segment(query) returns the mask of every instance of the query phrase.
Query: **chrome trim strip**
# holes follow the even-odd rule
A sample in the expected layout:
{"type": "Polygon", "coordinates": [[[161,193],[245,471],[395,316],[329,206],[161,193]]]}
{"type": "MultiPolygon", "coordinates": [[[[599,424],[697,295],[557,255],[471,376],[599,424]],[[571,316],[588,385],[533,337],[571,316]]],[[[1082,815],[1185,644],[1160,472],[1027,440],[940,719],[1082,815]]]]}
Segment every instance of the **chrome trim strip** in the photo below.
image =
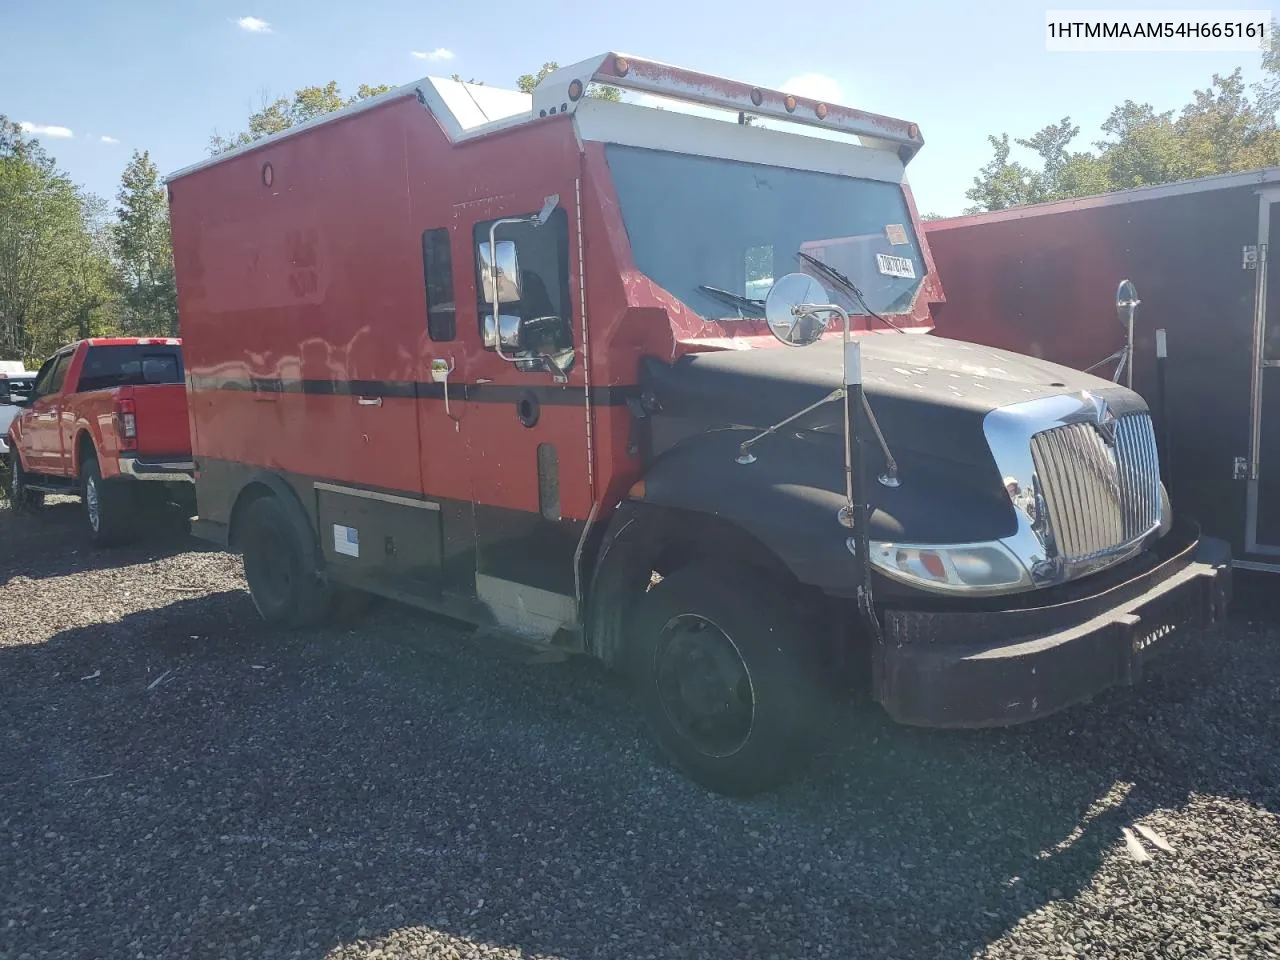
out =
{"type": "Polygon", "coordinates": [[[142,481],[165,481],[184,480],[193,481],[195,466],[194,461],[159,461],[155,462],[141,461],[131,455],[119,458],[118,467],[120,474],[142,481]]]}
{"type": "Polygon", "coordinates": [[[328,492],[434,511],[438,511],[442,508],[438,502],[426,500],[419,500],[409,497],[383,493],[376,491],[339,485],[326,482],[317,481],[312,484],[315,490],[328,492]]]}
{"type": "Polygon", "coordinates": [[[1280,562],[1270,563],[1232,559],[1231,564],[1232,568],[1252,572],[1273,573],[1280,572],[1280,562]]]}

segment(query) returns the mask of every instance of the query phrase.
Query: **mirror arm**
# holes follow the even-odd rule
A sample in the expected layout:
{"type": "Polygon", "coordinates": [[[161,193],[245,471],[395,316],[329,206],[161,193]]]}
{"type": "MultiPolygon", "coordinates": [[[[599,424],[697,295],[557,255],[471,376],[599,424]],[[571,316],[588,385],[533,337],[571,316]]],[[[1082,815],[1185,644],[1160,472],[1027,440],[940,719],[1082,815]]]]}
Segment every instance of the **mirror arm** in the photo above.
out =
{"type": "Polygon", "coordinates": [[[886,462],[886,472],[878,478],[879,482],[886,487],[895,488],[899,485],[897,461],[892,455],[873,410],[870,405],[864,392],[862,398],[862,406],[877,438],[886,462]]]}
{"type": "Polygon", "coordinates": [[[494,348],[496,355],[503,360],[514,364],[517,358],[509,357],[502,352],[502,339],[499,314],[500,308],[498,285],[498,263],[496,243],[496,230],[499,225],[503,225],[527,222],[532,218],[520,217],[518,218],[504,218],[496,220],[492,223],[489,229],[491,266],[490,272],[492,281],[491,297],[493,326],[495,339],[494,348]]]}
{"type": "Polygon", "coordinates": [[[749,448],[760,440],[774,433],[783,427],[826,403],[841,399],[845,396],[845,390],[842,386],[821,399],[779,422],[769,427],[762,432],[743,442],[740,446],[740,452],[736,462],[746,465],[755,462],[756,458],[749,452],[749,448]]]}

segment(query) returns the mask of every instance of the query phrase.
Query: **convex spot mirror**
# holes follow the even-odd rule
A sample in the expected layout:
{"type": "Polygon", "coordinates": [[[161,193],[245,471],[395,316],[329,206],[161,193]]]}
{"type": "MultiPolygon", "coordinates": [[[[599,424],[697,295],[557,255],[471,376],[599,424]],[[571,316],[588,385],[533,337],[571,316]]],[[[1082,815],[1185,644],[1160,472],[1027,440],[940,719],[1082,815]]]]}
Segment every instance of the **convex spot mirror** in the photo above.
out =
{"type": "Polygon", "coordinates": [[[821,314],[799,311],[795,308],[805,305],[822,305],[828,303],[830,298],[823,286],[811,276],[801,273],[792,273],[779,278],[772,286],[765,300],[765,317],[770,330],[777,339],[790,346],[806,346],[818,340],[826,328],[827,318],[821,314]]]}
{"type": "Polygon", "coordinates": [[[1134,311],[1141,301],[1137,297],[1135,285],[1129,280],[1125,279],[1120,282],[1117,290],[1116,299],[1117,317],[1123,328],[1128,331],[1134,311]]]}
{"type": "MultiPolygon", "coordinates": [[[[520,300],[521,294],[520,276],[515,241],[504,240],[496,243],[497,303],[506,303],[520,300]]],[[[486,302],[493,303],[495,278],[494,273],[495,263],[490,243],[484,241],[478,245],[477,256],[480,267],[482,294],[486,302]]]]}
{"type": "MultiPolygon", "coordinates": [[[[522,319],[519,315],[501,314],[498,318],[498,327],[501,337],[501,349],[508,351],[518,351],[523,349],[523,340],[522,319]]],[[[485,347],[492,348],[498,344],[495,336],[493,315],[489,314],[484,316],[484,327],[483,338],[485,347]]]]}

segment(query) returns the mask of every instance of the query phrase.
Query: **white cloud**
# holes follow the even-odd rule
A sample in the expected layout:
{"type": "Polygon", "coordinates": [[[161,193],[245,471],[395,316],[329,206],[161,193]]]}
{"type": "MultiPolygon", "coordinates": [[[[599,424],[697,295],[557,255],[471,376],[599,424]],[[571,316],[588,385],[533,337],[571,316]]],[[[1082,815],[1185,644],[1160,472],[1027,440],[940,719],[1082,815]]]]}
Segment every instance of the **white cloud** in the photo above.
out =
{"type": "Polygon", "coordinates": [[[809,98],[830,104],[844,105],[844,94],[840,83],[830,76],[819,73],[806,73],[788,79],[780,87],[782,92],[809,98]]]}
{"type": "Polygon", "coordinates": [[[242,29],[248,32],[257,33],[267,33],[271,32],[271,25],[266,21],[256,17],[250,16],[246,16],[240,18],[234,22],[242,29]]]}
{"type": "Polygon", "coordinates": [[[417,59],[435,62],[444,61],[452,61],[455,57],[454,52],[446,48],[441,47],[430,51],[411,51],[411,55],[417,59]]]}
{"type": "Polygon", "coordinates": [[[70,138],[74,136],[73,131],[67,127],[54,125],[34,124],[23,120],[19,125],[23,132],[59,138],[70,138]]]}
{"type": "Polygon", "coordinates": [[[107,144],[119,144],[120,142],[117,138],[107,135],[102,135],[100,138],[100,142],[107,144]]]}

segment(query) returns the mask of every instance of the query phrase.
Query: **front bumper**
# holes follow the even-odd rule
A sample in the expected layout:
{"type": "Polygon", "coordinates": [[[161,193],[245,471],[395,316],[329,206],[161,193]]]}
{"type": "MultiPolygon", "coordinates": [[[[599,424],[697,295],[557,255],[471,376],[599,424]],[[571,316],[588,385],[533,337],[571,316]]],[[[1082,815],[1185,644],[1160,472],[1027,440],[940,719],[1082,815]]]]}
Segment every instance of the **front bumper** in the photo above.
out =
{"type": "Polygon", "coordinates": [[[1137,682],[1146,664],[1164,650],[1171,635],[1224,620],[1231,593],[1230,549],[1221,540],[1193,537],[1141,572],[1102,591],[1045,606],[1009,610],[965,611],[885,611],[884,642],[875,656],[873,689],[876,697],[893,719],[904,724],[934,727],[983,727],[1012,725],[1042,717],[1089,698],[1112,686],[1137,682]]]}
{"type": "Polygon", "coordinates": [[[132,456],[121,456],[118,462],[120,474],[139,480],[177,482],[194,482],[194,462],[190,460],[171,459],[145,460],[132,456]]]}

